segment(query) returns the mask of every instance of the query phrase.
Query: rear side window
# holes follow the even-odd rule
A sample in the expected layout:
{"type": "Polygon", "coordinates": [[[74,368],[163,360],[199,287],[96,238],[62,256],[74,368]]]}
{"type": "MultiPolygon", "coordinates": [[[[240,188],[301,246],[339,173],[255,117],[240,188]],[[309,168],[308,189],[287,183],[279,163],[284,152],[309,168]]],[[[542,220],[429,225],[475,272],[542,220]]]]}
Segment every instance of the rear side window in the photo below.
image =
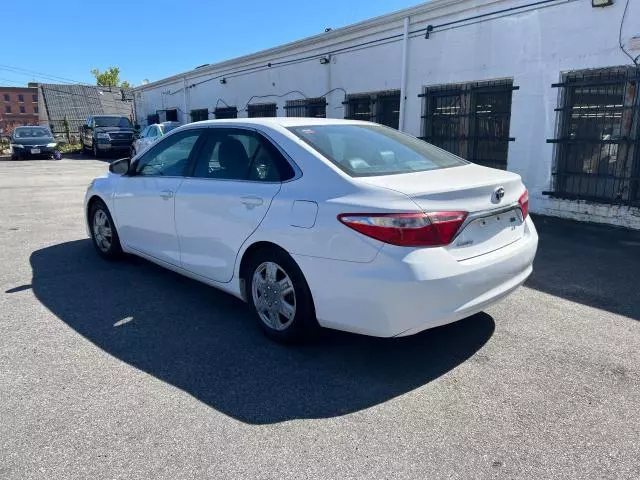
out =
{"type": "Polygon", "coordinates": [[[334,125],[317,125],[292,127],[288,129],[333,163],[352,177],[375,176],[398,174],[454,167],[468,164],[463,159],[414,137],[401,133],[393,129],[375,125],[363,125],[338,124],[334,125]]]}
{"type": "Polygon", "coordinates": [[[275,182],[285,181],[293,178],[295,173],[291,166],[277,149],[267,140],[256,132],[239,129],[216,129],[210,129],[209,137],[198,156],[193,173],[193,177],[215,179],[275,182]]]}

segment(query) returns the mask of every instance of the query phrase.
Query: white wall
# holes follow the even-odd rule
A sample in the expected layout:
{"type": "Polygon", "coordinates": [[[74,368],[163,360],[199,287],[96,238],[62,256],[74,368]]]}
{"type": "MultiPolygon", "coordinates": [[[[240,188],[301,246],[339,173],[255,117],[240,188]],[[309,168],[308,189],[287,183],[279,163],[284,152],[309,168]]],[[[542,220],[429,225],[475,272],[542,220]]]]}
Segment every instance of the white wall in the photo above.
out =
{"type": "MultiPolygon", "coordinates": [[[[531,210],[535,212],[640,228],[640,211],[636,208],[597,205],[574,201],[552,199],[541,194],[552,188],[553,145],[545,142],[554,136],[558,90],[551,87],[567,71],[630,64],[629,60],[618,48],[618,35],[624,4],[621,0],[606,8],[592,8],[589,0],[569,0],[507,13],[476,22],[470,21],[434,30],[427,40],[421,31],[408,40],[408,50],[405,131],[417,136],[421,134],[422,103],[418,96],[425,86],[509,78],[519,89],[513,92],[510,136],[517,139],[509,145],[508,169],[521,174],[530,191],[531,210]]],[[[336,31],[286,46],[185,74],[187,86],[223,74],[228,81],[224,85],[217,79],[188,88],[185,99],[182,76],[138,88],[136,92],[136,105],[139,120],[163,108],[194,109],[207,107],[211,113],[218,103],[239,107],[239,117],[246,116],[245,105],[253,95],[279,95],[298,89],[309,97],[319,96],[333,88],[344,88],[349,94],[400,88],[401,74],[402,38],[392,39],[383,44],[335,54],[328,65],[320,65],[319,58],[327,52],[402,33],[403,16],[410,15],[410,31],[528,3],[520,0],[436,0],[408,11],[336,31]],[[267,62],[275,63],[309,56],[314,58],[290,65],[266,67],[267,62]],[[232,73],[252,67],[262,67],[258,72],[238,74],[232,73]]],[[[623,43],[640,34],[640,0],[631,0],[623,31],[623,43]]],[[[344,117],[344,91],[335,91],[327,96],[327,117],[344,117]]],[[[281,97],[254,99],[252,103],[277,102],[279,116],[286,116],[285,101],[303,97],[297,92],[281,97]]]]}

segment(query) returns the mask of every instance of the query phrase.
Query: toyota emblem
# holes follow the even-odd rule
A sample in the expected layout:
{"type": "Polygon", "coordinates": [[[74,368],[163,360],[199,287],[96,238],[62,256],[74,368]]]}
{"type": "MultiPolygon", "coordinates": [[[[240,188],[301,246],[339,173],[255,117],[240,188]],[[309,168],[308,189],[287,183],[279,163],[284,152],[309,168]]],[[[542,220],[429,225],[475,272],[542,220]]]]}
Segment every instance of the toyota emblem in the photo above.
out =
{"type": "Polygon", "coordinates": [[[493,193],[493,199],[495,203],[500,203],[502,200],[505,194],[505,189],[502,187],[498,187],[493,193]]]}

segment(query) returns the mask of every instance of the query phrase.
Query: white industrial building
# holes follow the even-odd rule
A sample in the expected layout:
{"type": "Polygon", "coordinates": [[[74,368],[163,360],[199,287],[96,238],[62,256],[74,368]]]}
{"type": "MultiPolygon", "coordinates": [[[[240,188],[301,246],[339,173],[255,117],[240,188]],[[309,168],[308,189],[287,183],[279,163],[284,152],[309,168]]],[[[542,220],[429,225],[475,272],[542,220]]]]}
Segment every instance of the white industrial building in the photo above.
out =
{"type": "Polygon", "coordinates": [[[529,189],[532,212],[611,224],[640,229],[640,141],[639,72],[632,60],[640,55],[640,0],[435,0],[421,5],[243,57],[201,67],[135,89],[135,108],[139,124],[166,120],[193,121],[207,119],[252,116],[320,116],[377,121],[422,138],[477,163],[520,173],[529,189]]]}

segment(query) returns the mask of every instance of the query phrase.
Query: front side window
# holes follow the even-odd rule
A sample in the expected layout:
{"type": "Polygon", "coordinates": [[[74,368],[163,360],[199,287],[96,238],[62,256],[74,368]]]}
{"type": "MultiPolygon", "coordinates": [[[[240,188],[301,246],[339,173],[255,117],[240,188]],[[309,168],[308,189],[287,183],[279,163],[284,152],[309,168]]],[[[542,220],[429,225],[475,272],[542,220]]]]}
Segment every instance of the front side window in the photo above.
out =
{"type": "Polygon", "coordinates": [[[210,134],[199,155],[193,173],[193,177],[232,180],[242,180],[276,182],[291,179],[294,175],[293,169],[275,147],[271,143],[254,132],[237,129],[216,129],[211,130],[210,134]]]}
{"type": "Polygon", "coordinates": [[[185,174],[189,161],[190,156],[195,145],[202,132],[202,129],[190,129],[167,137],[162,141],[157,144],[141,157],[137,163],[135,169],[136,175],[145,176],[182,176],[185,174]]]}
{"type": "Polygon", "coordinates": [[[288,129],[349,175],[355,177],[374,176],[407,173],[453,167],[468,164],[465,160],[434,146],[410,136],[385,127],[373,125],[315,125],[292,127],[288,129]]]}

